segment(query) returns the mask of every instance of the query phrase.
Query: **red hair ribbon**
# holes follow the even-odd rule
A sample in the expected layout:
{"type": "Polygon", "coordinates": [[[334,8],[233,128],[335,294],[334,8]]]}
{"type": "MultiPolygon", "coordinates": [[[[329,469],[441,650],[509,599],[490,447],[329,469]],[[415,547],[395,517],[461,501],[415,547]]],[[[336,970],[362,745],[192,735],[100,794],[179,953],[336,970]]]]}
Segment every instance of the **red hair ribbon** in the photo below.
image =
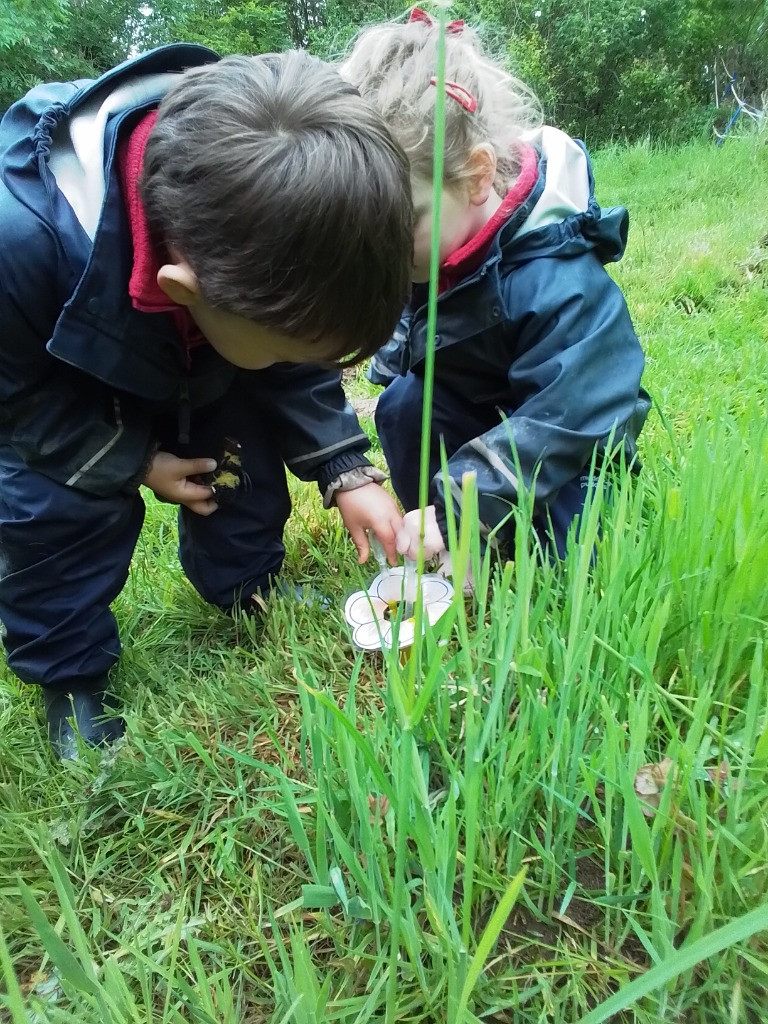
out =
{"type": "MultiPolygon", "coordinates": [[[[477,100],[471,92],[459,84],[452,81],[445,81],[444,85],[446,94],[457,102],[470,113],[474,113],[477,109],[477,100]]],[[[430,85],[437,85],[437,80],[436,76],[432,76],[430,79],[430,85]]]]}
{"type": "MultiPolygon", "coordinates": [[[[411,11],[409,16],[408,23],[422,22],[430,26],[435,26],[435,21],[429,14],[419,7],[414,7],[411,11]]],[[[465,25],[464,20],[456,20],[446,25],[446,31],[450,34],[457,35],[461,34],[465,25]]]]}

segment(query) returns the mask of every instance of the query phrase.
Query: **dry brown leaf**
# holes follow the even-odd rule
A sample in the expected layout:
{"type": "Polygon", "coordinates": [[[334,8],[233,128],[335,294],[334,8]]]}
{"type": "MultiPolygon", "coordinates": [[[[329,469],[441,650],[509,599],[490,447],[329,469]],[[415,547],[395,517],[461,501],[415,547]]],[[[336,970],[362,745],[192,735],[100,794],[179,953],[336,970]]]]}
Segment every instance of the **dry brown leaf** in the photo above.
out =
{"type": "Polygon", "coordinates": [[[390,803],[388,797],[384,794],[377,796],[370,794],[368,796],[369,821],[371,825],[375,824],[377,820],[381,821],[385,816],[389,809],[390,803]]]}
{"type": "MultiPolygon", "coordinates": [[[[640,799],[643,813],[647,818],[653,818],[659,808],[663,791],[670,778],[675,782],[677,775],[677,766],[673,760],[667,757],[660,762],[643,765],[636,774],[634,785],[635,792],[640,799]]],[[[674,800],[669,810],[670,816],[674,821],[677,828],[694,834],[699,831],[697,822],[683,813],[674,800]]],[[[705,834],[711,838],[711,830],[707,829],[705,834]]]]}
{"type": "Polygon", "coordinates": [[[642,810],[647,817],[653,817],[660,804],[661,794],[670,776],[675,777],[676,767],[672,759],[666,757],[659,763],[650,763],[641,767],[636,774],[634,785],[636,794],[642,798],[643,805],[642,810]]]}

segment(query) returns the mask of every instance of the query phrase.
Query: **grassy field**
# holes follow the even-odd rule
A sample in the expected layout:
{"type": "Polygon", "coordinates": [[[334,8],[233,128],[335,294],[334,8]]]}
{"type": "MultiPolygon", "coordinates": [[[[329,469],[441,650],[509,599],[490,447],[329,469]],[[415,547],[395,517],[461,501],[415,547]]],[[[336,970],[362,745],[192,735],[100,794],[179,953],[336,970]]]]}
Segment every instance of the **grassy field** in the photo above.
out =
{"type": "MultiPolygon", "coordinates": [[[[667,151],[639,147],[602,152],[595,161],[600,202],[627,204],[633,217],[628,254],[616,270],[648,355],[646,384],[657,403],[643,438],[644,475],[619,484],[605,508],[593,507],[578,545],[563,565],[540,567],[521,537],[513,563],[480,565],[472,536],[464,536],[460,556],[474,558],[479,590],[474,604],[457,603],[445,619],[445,645],[430,637],[409,661],[353,653],[341,614],[343,599],[374,573],[359,570],[336,516],[322,511],[314,488],[296,484],[285,575],[331,596],[331,613],[272,602],[263,622],[232,621],[201,603],[177,567],[172,509],[152,503],[130,580],[116,607],[126,647],[117,678],[127,709],[128,739],[107,756],[64,766],[54,764],[42,737],[39,696],[0,670],[0,950],[5,984],[0,1020],[45,1022],[263,1022],[596,1023],[601,1021],[721,1024],[764,1021],[768,1002],[768,678],[765,647],[768,618],[768,149],[735,139],[719,149],[703,144],[667,151]]],[[[374,393],[357,378],[354,393],[374,393]]]]}

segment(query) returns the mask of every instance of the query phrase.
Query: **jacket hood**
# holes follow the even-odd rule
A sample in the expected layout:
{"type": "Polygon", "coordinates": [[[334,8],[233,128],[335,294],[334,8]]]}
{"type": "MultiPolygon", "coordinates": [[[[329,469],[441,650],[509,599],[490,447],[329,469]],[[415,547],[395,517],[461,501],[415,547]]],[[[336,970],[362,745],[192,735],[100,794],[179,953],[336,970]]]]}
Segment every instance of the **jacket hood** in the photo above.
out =
{"type": "Polygon", "coordinates": [[[569,257],[593,250],[602,263],[618,261],[623,254],[626,244],[629,217],[624,207],[600,208],[594,196],[594,181],[590,160],[583,143],[550,126],[545,126],[524,136],[524,141],[536,148],[540,155],[539,180],[529,203],[499,231],[497,253],[506,268],[540,257],[569,257]]]}
{"type": "Polygon", "coordinates": [[[35,334],[46,340],[47,352],[119,389],[132,392],[150,400],[166,401],[176,391],[183,355],[171,320],[165,313],[150,317],[132,308],[127,289],[133,252],[126,240],[126,212],[117,174],[116,149],[120,131],[160,101],[171,81],[187,68],[220,59],[211,49],[194,45],[174,44],[136,57],[96,80],[38,86],[11,107],[0,121],[0,219],[3,235],[0,275],[5,289],[14,292],[19,309],[35,309],[35,334]],[[43,298],[34,296],[34,283],[40,280],[45,267],[48,287],[43,298]],[[146,372],[140,373],[124,359],[126,339],[130,337],[135,364],[146,372]]]}
{"type": "Polygon", "coordinates": [[[208,48],[194,44],[171,44],[130,59],[96,80],[82,80],[64,85],[44,85],[34,89],[10,108],[0,124],[0,155],[3,159],[5,184],[14,192],[29,187],[29,182],[39,175],[38,160],[45,162],[59,192],[66,198],[80,226],[92,241],[95,235],[105,195],[109,161],[105,149],[109,147],[108,121],[117,123],[123,113],[156,105],[172,83],[186,67],[219,60],[218,55],[208,48]],[[29,143],[30,133],[33,145],[31,154],[29,143]]]}

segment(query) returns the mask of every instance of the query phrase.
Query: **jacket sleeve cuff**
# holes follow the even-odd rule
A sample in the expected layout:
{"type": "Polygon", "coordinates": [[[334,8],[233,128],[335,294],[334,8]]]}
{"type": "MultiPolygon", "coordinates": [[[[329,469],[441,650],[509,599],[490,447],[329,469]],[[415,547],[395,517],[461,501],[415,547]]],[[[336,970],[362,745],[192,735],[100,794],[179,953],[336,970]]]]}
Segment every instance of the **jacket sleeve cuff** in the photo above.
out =
{"type": "Polygon", "coordinates": [[[153,459],[159,448],[159,443],[153,442],[149,447],[141,464],[137,472],[132,475],[126,482],[121,489],[123,493],[132,494],[137,492],[139,487],[143,484],[148,474],[152,464],[153,459]]]}
{"type": "Polygon", "coordinates": [[[347,449],[334,456],[315,470],[314,477],[318,485],[321,495],[323,496],[334,478],[350,470],[371,465],[370,460],[358,449],[347,449]]]}
{"type": "Polygon", "coordinates": [[[363,465],[340,473],[330,481],[323,494],[323,506],[327,509],[336,504],[336,492],[356,489],[372,482],[381,484],[388,476],[379,469],[371,465],[363,465]]]}
{"type": "Polygon", "coordinates": [[[435,516],[436,522],[447,549],[448,543],[448,534],[447,517],[445,507],[442,503],[436,501],[434,506],[435,508],[435,516]]]}

